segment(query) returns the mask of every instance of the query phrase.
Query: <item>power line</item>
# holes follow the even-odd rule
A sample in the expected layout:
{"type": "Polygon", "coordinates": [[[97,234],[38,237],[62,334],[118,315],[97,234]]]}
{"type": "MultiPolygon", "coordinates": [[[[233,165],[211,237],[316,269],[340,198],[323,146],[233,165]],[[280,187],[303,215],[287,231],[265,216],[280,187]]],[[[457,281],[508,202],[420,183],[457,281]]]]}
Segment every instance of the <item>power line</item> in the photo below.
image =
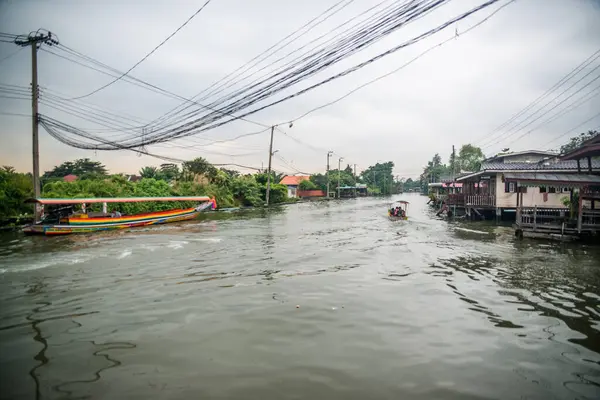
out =
{"type": "MultiPolygon", "coordinates": [[[[224,125],[305,93],[318,87],[349,74],[396,51],[425,39],[434,34],[484,8],[498,2],[498,0],[490,0],[471,9],[450,20],[376,56],[297,92],[258,108],[252,109],[239,116],[222,121],[223,113],[231,114],[247,109],[253,105],[313,75],[317,72],[339,61],[401,27],[444,3],[444,0],[432,0],[400,10],[395,14],[387,17],[384,21],[379,21],[367,37],[362,31],[342,42],[343,48],[334,50],[323,55],[316,54],[318,58],[312,60],[308,57],[303,65],[299,65],[296,69],[272,82],[256,88],[254,92],[214,112],[187,122],[182,121],[179,125],[172,128],[152,132],[144,137],[139,136],[136,140],[127,140],[116,145],[94,146],[101,150],[117,150],[122,148],[137,147],[143,145],[164,142],[188,136],[224,125]]],[[[89,144],[81,144],[82,148],[88,148],[89,144]]],[[[57,129],[65,128],[64,124],[57,127],[57,129]]],[[[88,135],[89,140],[93,138],[88,135]]]]}
{"type": "MultiPolygon", "coordinates": [[[[588,123],[594,119],[600,117],[600,113],[596,114],[590,118],[584,121],[568,131],[558,136],[554,139],[547,143],[547,144],[556,142],[558,140],[566,136],[579,128],[584,125],[588,123]]],[[[600,127],[595,129],[595,130],[600,129],[600,127]]]]}
{"type": "MultiPolygon", "coordinates": [[[[343,0],[336,3],[325,11],[282,39],[238,68],[212,84],[194,96],[193,99],[197,98],[204,93],[216,86],[223,86],[218,84],[225,81],[225,84],[229,82],[234,78],[239,76],[268,58],[285,46],[271,52],[271,51],[291,37],[305,28],[310,27],[308,30],[301,35],[287,43],[286,46],[292,43],[311,30],[352,3],[355,0],[343,0]],[[346,3],[342,7],[312,26],[312,23],[336,8],[345,1],[346,3]]],[[[181,104],[151,122],[153,126],[185,104],[181,104]]]]}
{"type": "Polygon", "coordinates": [[[112,81],[98,88],[87,94],[69,99],[70,100],[75,100],[84,98],[92,95],[98,92],[115,83],[121,79],[143,62],[151,55],[161,47],[184,27],[196,16],[212,1],[208,0],[194,13],[181,25],[172,33],[135,64],[125,72],[118,77],[112,81]]]}
{"type": "Polygon", "coordinates": [[[1,59],[0,58],[0,63],[1,63],[9,59],[17,54],[22,50],[23,50],[23,47],[20,47],[20,48],[1,59]]]}
{"type": "MultiPolygon", "coordinates": [[[[538,120],[542,117],[555,109],[577,94],[583,89],[588,86],[596,80],[600,79],[600,75],[599,75],[578,90],[549,109],[540,115],[518,130],[507,136],[503,137],[496,141],[486,145],[482,148],[488,148],[508,138],[513,136],[520,131],[529,126],[534,122],[538,120]]],[[[507,146],[517,141],[526,136],[535,130],[534,128],[517,137],[517,138],[506,144],[503,146],[507,146]]],[[[553,101],[567,91],[566,90],[554,98],[553,101]]],[[[550,104],[552,102],[548,102],[546,105],[550,104]]],[[[599,66],[595,68],[600,68],[600,64],[599,66]]],[[[568,91],[572,86],[567,89],[568,91]]]]}
{"type": "MultiPolygon", "coordinates": [[[[362,84],[336,99],[310,110],[299,116],[288,121],[279,123],[280,124],[287,124],[295,122],[317,111],[335,104],[348,97],[361,89],[398,72],[424,56],[431,51],[444,45],[449,42],[457,39],[456,35],[455,35],[429,48],[404,64],[397,68],[391,71],[377,77],[363,84],[362,84]]],[[[475,29],[488,20],[497,13],[515,1],[516,0],[510,0],[509,2],[501,6],[475,25],[460,33],[461,36],[475,29]]]]}
{"type": "Polygon", "coordinates": [[[475,140],[473,143],[489,140],[491,138],[497,133],[512,123],[525,114],[548,96],[565,84],[575,76],[582,70],[600,57],[600,49],[599,49],[588,57],[568,73],[541,95],[524,108],[507,120],[485,135],[475,140]]]}
{"type": "MultiPolygon", "coordinates": [[[[124,75],[125,74],[88,56],[62,45],[57,48],[66,52],[71,55],[78,57],[113,72],[113,74],[88,65],[63,55],[61,55],[43,48],[41,50],[58,57],[103,74],[115,77],[115,73],[124,75]]],[[[192,103],[202,108],[210,110],[224,115],[235,116],[201,104],[193,100],[189,99],[137,78],[132,77],[130,75],[122,77],[127,82],[150,91],[176,99],[192,103]],[[129,77],[132,80],[127,81],[129,77]]],[[[250,120],[242,117],[240,120],[264,127],[269,127],[262,123],[250,120]]],[[[72,99],[63,98],[63,100],[70,100],[72,99]]]]}

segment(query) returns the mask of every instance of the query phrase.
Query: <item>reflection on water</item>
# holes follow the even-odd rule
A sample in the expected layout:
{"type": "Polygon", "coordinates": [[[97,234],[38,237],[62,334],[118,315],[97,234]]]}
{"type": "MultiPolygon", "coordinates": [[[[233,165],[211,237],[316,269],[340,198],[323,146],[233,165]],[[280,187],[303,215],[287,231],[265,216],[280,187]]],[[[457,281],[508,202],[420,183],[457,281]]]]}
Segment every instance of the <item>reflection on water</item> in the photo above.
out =
{"type": "Polygon", "coordinates": [[[600,249],[578,245],[513,240],[512,228],[487,223],[449,222],[436,218],[421,196],[404,196],[411,201],[410,221],[390,221],[386,218],[387,200],[366,199],[298,204],[276,209],[207,214],[201,219],[184,223],[125,231],[54,238],[24,237],[16,233],[3,234],[0,241],[0,398],[72,399],[77,398],[123,398],[366,399],[410,398],[415,399],[600,399],[600,249]]]}

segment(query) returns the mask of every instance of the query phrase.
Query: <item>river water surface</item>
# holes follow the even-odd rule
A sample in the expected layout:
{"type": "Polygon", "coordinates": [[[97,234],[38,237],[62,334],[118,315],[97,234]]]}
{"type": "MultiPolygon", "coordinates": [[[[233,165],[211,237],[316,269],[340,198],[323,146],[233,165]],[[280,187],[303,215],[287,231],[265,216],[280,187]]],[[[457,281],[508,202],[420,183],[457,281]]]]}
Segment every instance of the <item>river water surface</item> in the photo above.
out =
{"type": "Polygon", "coordinates": [[[298,204],[268,211],[207,215],[202,220],[129,231],[53,238],[25,237],[16,233],[0,234],[0,397],[8,399],[314,399],[600,399],[600,252],[598,248],[533,241],[514,241],[512,229],[482,223],[448,222],[436,219],[421,195],[398,196],[410,201],[409,222],[390,222],[386,217],[387,199],[366,199],[298,204]]]}

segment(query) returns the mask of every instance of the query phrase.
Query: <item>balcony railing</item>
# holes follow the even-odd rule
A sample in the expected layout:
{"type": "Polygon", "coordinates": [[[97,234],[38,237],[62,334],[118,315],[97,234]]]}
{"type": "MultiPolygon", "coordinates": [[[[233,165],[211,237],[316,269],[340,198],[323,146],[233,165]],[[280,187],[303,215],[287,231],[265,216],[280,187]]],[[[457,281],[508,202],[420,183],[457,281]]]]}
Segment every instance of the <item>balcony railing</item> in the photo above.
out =
{"type": "Polygon", "coordinates": [[[472,206],[487,207],[496,207],[496,195],[466,195],[466,205],[472,206]]]}
{"type": "Polygon", "coordinates": [[[450,205],[463,206],[464,206],[465,199],[465,195],[463,193],[460,193],[456,194],[448,194],[446,200],[446,204],[450,205]]]}
{"type": "Polygon", "coordinates": [[[571,232],[575,233],[580,232],[596,232],[600,230],[600,210],[583,209],[581,215],[581,224],[579,229],[577,216],[571,217],[569,208],[545,208],[529,207],[517,209],[517,225],[521,228],[537,231],[550,231],[571,232]]]}

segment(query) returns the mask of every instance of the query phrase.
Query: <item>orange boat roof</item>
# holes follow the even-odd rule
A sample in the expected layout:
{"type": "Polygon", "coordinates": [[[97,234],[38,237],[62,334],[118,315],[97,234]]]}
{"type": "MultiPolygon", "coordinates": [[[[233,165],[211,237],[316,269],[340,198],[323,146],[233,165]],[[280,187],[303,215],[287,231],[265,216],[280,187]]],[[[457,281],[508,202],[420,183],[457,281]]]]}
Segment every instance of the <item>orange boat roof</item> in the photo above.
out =
{"type": "Polygon", "coordinates": [[[151,202],[155,201],[162,202],[185,201],[210,201],[211,198],[204,196],[176,196],[174,197],[140,197],[118,198],[83,198],[77,199],[55,198],[34,198],[26,200],[25,203],[50,204],[80,204],[87,203],[85,204],[102,203],[121,203],[144,202],[151,202]]]}

